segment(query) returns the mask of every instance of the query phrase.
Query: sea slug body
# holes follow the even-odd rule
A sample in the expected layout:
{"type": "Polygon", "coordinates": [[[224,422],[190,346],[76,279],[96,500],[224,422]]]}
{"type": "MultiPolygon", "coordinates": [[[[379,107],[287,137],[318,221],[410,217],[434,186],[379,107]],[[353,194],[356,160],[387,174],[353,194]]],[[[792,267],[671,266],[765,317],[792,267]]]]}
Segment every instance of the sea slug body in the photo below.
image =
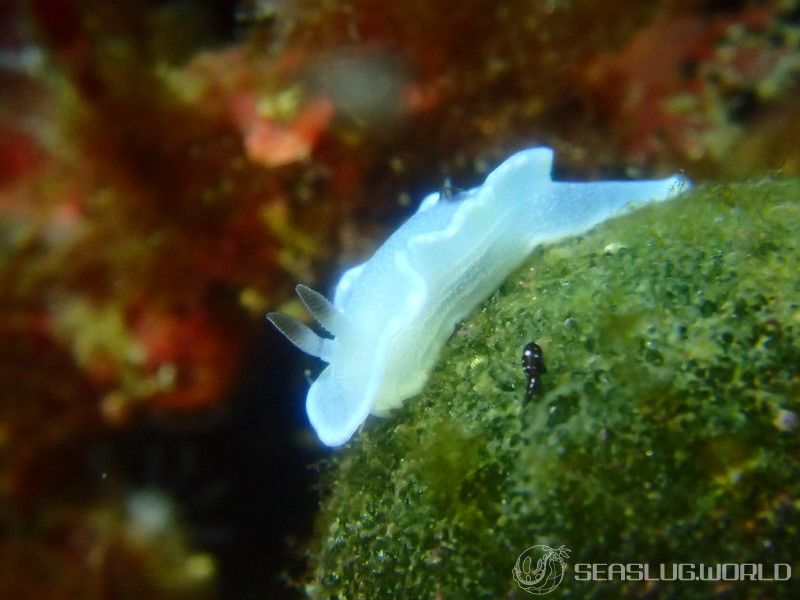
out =
{"type": "Polygon", "coordinates": [[[320,337],[301,322],[280,313],[269,313],[268,318],[296,347],[329,363],[308,391],[306,409],[311,423],[323,444],[336,447],[348,441],[369,414],[384,415],[421,390],[454,326],[467,315],[517,268],[537,245],[579,234],[636,206],[676,196],[690,185],[680,176],[648,181],[558,182],[551,180],[553,153],[550,148],[538,147],[517,152],[489,174],[483,185],[448,197],[438,192],[425,197],[417,211],[391,235],[369,260],[345,272],[336,286],[333,303],[306,286],[296,286],[301,301],[333,339],[320,337]]]}

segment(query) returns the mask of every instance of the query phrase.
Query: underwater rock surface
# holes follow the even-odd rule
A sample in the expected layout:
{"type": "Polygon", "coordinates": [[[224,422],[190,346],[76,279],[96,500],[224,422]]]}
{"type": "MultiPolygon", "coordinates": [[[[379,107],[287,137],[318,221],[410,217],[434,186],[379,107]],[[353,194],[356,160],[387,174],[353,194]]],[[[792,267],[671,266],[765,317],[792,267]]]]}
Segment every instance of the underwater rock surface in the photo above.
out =
{"type": "Polygon", "coordinates": [[[326,489],[306,592],[313,598],[431,598],[528,597],[511,578],[518,555],[533,544],[566,545],[571,551],[564,582],[548,597],[661,597],[704,598],[733,593],[737,597],[796,597],[800,572],[800,290],[800,180],[766,181],[699,188],[671,202],[650,206],[602,225],[587,235],[535,251],[528,261],[453,334],[424,392],[386,419],[372,419],[324,469],[326,489]],[[577,582],[570,565],[592,562],[681,563],[763,563],[770,574],[773,563],[790,563],[794,578],[787,582],[577,582]],[[540,390],[528,404],[523,404],[526,381],[520,365],[521,348],[533,339],[542,347],[547,368],[540,390]]]}

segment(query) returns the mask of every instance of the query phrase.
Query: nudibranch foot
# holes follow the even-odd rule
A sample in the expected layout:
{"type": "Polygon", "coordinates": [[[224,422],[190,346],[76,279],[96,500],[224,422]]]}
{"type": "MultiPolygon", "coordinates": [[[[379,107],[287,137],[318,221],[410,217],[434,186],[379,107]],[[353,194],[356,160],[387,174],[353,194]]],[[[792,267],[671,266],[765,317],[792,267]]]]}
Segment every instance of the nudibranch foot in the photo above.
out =
{"type": "Polygon", "coordinates": [[[310,389],[306,401],[306,410],[310,421],[321,441],[328,446],[336,447],[347,442],[370,413],[370,407],[357,396],[347,394],[337,380],[333,365],[329,365],[321,373],[310,389]]]}

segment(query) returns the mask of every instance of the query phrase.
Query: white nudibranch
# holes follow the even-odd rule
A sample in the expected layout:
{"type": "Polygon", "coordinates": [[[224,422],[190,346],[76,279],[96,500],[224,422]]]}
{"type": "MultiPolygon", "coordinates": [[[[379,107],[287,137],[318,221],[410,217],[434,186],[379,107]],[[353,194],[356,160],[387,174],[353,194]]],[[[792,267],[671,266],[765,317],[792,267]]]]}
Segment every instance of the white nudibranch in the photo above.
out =
{"type": "Polygon", "coordinates": [[[645,181],[557,182],[550,179],[554,152],[545,146],[517,152],[489,174],[484,184],[448,198],[437,192],[426,196],[416,213],[397,229],[369,260],[345,272],[335,288],[333,303],[304,285],[295,288],[303,304],[333,339],[321,337],[299,321],[282,313],[270,313],[267,317],[296,347],[329,363],[308,391],[306,406],[309,419],[322,442],[332,447],[346,443],[370,413],[384,415],[421,391],[440,352],[458,322],[501,285],[504,279],[540,244],[583,233],[605,220],[641,205],[674,197],[691,185],[681,176],[645,181]]]}

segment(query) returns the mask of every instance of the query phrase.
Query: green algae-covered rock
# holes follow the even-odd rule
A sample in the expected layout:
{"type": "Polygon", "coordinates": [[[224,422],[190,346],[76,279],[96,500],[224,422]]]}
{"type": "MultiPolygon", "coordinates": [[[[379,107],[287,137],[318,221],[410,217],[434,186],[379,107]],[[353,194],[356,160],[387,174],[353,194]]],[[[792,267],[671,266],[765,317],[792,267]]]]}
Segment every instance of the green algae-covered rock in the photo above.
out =
{"type": "Polygon", "coordinates": [[[346,449],[335,453],[325,473],[329,493],[325,498],[312,551],[311,596],[317,598],[531,598],[511,578],[516,559],[526,548],[538,544],[571,549],[563,582],[547,597],[796,598],[800,583],[800,363],[800,180],[699,188],[676,200],[651,206],[605,224],[585,236],[539,250],[453,334],[424,392],[386,419],[371,418],[346,449]],[[763,563],[766,578],[775,563],[788,563],[794,571],[789,582],[577,582],[575,563],[664,563],[763,563]],[[524,405],[525,377],[520,365],[521,348],[533,339],[543,348],[546,370],[541,391],[524,405]]]}

